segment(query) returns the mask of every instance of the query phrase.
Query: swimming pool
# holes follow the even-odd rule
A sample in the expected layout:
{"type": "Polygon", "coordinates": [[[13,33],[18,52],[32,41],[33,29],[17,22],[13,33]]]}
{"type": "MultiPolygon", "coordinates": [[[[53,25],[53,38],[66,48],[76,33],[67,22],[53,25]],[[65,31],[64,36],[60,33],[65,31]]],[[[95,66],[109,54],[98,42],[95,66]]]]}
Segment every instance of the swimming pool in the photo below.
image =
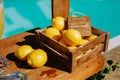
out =
{"type": "MultiPolygon", "coordinates": [[[[28,30],[33,29],[37,27],[44,28],[50,25],[51,25],[51,0],[17,0],[4,0],[5,14],[5,26],[4,30],[3,37],[4,38],[15,35],[28,30]]],[[[90,16],[91,20],[91,24],[96,27],[100,29],[105,31],[110,32],[110,38],[112,38],[116,36],[120,35],[119,26],[120,28],[120,0],[70,0],[70,15],[72,15],[72,13],[76,11],[79,12],[86,14],[88,16],[90,16]]]]}

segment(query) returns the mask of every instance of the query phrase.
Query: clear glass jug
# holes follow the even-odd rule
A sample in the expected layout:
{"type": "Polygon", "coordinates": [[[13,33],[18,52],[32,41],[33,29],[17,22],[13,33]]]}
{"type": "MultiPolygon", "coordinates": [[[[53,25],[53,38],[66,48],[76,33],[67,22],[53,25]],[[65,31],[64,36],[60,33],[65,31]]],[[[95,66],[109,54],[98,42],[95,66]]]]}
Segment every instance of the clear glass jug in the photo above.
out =
{"type": "Polygon", "coordinates": [[[1,40],[4,28],[4,11],[3,0],[0,0],[0,38],[1,40]]]}

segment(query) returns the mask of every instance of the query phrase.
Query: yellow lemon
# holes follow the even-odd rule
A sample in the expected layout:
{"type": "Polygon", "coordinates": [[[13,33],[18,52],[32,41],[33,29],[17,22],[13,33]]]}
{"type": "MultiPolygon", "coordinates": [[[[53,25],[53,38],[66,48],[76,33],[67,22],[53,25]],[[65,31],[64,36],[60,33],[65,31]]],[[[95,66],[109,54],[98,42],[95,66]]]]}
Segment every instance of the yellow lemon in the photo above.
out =
{"type": "Polygon", "coordinates": [[[67,46],[67,47],[69,50],[73,50],[77,48],[76,46],[67,46]]]}
{"type": "Polygon", "coordinates": [[[62,37],[59,41],[59,43],[60,43],[65,46],[67,46],[67,45],[63,39],[62,37]]]}
{"type": "Polygon", "coordinates": [[[17,49],[15,52],[15,55],[19,60],[24,61],[25,61],[28,54],[29,54],[33,51],[35,50],[29,45],[23,45],[18,48],[17,49]]]}
{"type": "Polygon", "coordinates": [[[34,68],[37,68],[44,65],[47,61],[47,54],[44,50],[40,49],[37,49],[35,50],[30,54],[27,56],[27,61],[28,65],[29,65],[34,68]]]}
{"type": "Polygon", "coordinates": [[[68,45],[72,45],[77,46],[75,45],[80,45],[81,41],[82,41],[82,37],[80,33],[80,32],[75,29],[68,29],[64,32],[63,37],[64,40],[68,45]]]}
{"type": "Polygon", "coordinates": [[[87,39],[82,39],[81,43],[79,44],[82,45],[86,43],[89,42],[87,39]]]}
{"type": "Polygon", "coordinates": [[[86,38],[89,40],[89,41],[94,39],[98,37],[99,36],[92,34],[94,35],[92,35],[86,38]]]}
{"type": "Polygon", "coordinates": [[[53,27],[59,30],[60,31],[64,29],[65,27],[65,19],[62,17],[58,16],[52,19],[52,27],[53,27]]]}
{"type": "Polygon", "coordinates": [[[55,28],[49,27],[50,28],[46,28],[44,31],[44,34],[50,38],[57,40],[60,38],[60,31],[59,30],[55,28]]]}

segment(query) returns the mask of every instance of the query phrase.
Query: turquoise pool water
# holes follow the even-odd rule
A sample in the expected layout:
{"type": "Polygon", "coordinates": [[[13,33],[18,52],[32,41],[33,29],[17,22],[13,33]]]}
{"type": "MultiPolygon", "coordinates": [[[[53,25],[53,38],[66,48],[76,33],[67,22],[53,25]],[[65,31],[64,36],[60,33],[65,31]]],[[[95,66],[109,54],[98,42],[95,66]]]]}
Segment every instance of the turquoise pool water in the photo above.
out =
{"type": "MultiPolygon", "coordinates": [[[[4,0],[5,14],[5,25],[3,37],[4,38],[14,35],[18,34],[25,31],[36,28],[37,27],[44,28],[50,25],[51,25],[51,0],[4,0]]],[[[96,27],[100,29],[105,31],[110,32],[111,38],[112,38],[120,34],[119,27],[120,29],[120,0],[70,0],[70,16],[73,12],[77,11],[87,15],[88,16],[90,16],[91,20],[91,24],[96,27]]]]}

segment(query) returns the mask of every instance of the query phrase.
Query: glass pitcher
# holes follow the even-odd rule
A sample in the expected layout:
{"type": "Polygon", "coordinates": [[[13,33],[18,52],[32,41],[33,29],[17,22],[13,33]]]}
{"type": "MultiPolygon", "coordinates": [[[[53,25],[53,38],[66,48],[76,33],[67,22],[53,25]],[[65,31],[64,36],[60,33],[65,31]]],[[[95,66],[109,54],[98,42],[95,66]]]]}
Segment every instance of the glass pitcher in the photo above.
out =
{"type": "Polygon", "coordinates": [[[4,28],[4,11],[3,0],[0,0],[0,38],[1,40],[4,28]]]}

